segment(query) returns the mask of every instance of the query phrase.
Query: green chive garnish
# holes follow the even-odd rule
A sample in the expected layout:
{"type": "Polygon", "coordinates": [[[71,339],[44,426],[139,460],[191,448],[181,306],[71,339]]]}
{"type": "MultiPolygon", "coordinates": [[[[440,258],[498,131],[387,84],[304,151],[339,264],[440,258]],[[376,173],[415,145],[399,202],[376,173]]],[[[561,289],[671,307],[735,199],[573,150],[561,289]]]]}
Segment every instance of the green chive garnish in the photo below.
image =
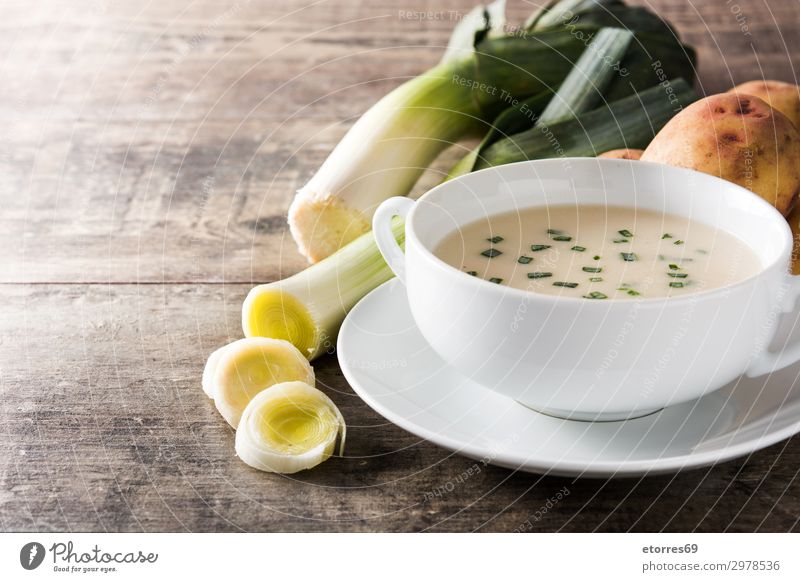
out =
{"type": "Polygon", "coordinates": [[[674,281],[669,283],[669,287],[678,288],[682,288],[686,285],[685,284],[684,282],[680,282],[674,281]]]}
{"type": "Polygon", "coordinates": [[[523,264],[528,264],[533,260],[532,257],[524,256],[525,255],[518,257],[518,263],[523,264]]]}
{"type": "Polygon", "coordinates": [[[578,283],[570,282],[554,282],[553,284],[554,286],[572,288],[576,288],[578,285],[578,283]]]}
{"type": "Polygon", "coordinates": [[[638,296],[642,294],[637,291],[636,291],[633,289],[627,289],[626,291],[628,295],[633,296],[638,296]]]}
{"type": "Polygon", "coordinates": [[[502,278],[498,278],[495,277],[491,278],[488,281],[496,284],[498,284],[502,283],[503,279],[502,278]]]}
{"type": "Polygon", "coordinates": [[[587,249],[585,247],[579,246],[578,245],[571,247],[571,250],[579,252],[583,252],[587,249]]]}
{"type": "Polygon", "coordinates": [[[697,251],[696,252],[700,254],[708,254],[708,251],[707,251],[703,249],[697,249],[697,251]]]}
{"type": "Polygon", "coordinates": [[[587,295],[582,296],[585,298],[592,299],[605,299],[609,298],[603,293],[595,291],[588,293],[588,295],[587,295]]]}
{"type": "Polygon", "coordinates": [[[668,233],[664,233],[661,238],[662,240],[666,239],[670,239],[674,237],[668,233]]]}
{"type": "Polygon", "coordinates": [[[494,249],[487,249],[480,254],[489,258],[493,258],[502,254],[502,252],[498,250],[494,249]]]}
{"type": "Polygon", "coordinates": [[[582,271],[589,273],[598,273],[602,272],[602,267],[582,267],[582,271]]]}
{"type": "Polygon", "coordinates": [[[552,272],[531,272],[527,274],[527,275],[529,279],[535,279],[551,277],[552,276],[552,272]]]}
{"type": "Polygon", "coordinates": [[[619,230],[618,233],[624,237],[629,238],[633,237],[634,235],[629,230],[625,229],[621,230],[619,230]]]}
{"type": "Polygon", "coordinates": [[[679,239],[680,240],[677,240],[672,244],[677,245],[683,245],[684,243],[684,241],[679,239]]]}
{"type": "Polygon", "coordinates": [[[627,239],[616,239],[612,241],[614,242],[613,243],[619,244],[620,243],[626,243],[630,241],[627,239]]]}
{"type": "Polygon", "coordinates": [[[632,262],[637,260],[637,257],[635,253],[622,252],[620,255],[623,260],[627,262],[632,262]]]}
{"type": "Polygon", "coordinates": [[[600,277],[592,277],[588,279],[591,282],[602,282],[604,278],[600,277]]]}
{"type": "Polygon", "coordinates": [[[601,256],[597,255],[596,254],[593,258],[593,260],[600,260],[601,258],[601,256]]]}
{"type": "Polygon", "coordinates": [[[668,272],[667,275],[674,278],[678,278],[683,279],[688,277],[688,274],[684,273],[680,273],[668,272]]]}
{"type": "Polygon", "coordinates": [[[562,242],[567,242],[572,240],[572,236],[560,235],[553,235],[555,236],[551,236],[552,240],[562,242]]]}
{"type": "Polygon", "coordinates": [[[551,245],[535,244],[531,246],[531,250],[535,252],[541,251],[544,250],[551,248],[551,245]]]}
{"type": "Polygon", "coordinates": [[[499,236],[495,236],[493,237],[485,239],[487,240],[487,241],[495,244],[503,241],[504,239],[503,237],[499,236]]]}
{"type": "Polygon", "coordinates": [[[563,234],[563,231],[554,229],[547,229],[547,234],[554,235],[558,235],[563,234]]]}
{"type": "Polygon", "coordinates": [[[679,270],[682,268],[676,264],[672,263],[668,265],[671,270],[679,270]]]}
{"type": "Polygon", "coordinates": [[[477,276],[477,271],[467,271],[467,274],[473,276],[477,276]]]}

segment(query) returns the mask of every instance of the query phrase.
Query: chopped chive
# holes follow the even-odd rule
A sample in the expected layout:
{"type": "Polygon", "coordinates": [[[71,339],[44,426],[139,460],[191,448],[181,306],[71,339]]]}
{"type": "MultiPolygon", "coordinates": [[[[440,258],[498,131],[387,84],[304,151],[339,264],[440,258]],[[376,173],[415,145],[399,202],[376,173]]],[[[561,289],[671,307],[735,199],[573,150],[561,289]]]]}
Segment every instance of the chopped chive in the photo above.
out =
{"type": "Polygon", "coordinates": [[[603,293],[595,291],[593,291],[588,294],[583,296],[584,298],[593,299],[605,299],[609,298],[603,293]]]}
{"type": "Polygon", "coordinates": [[[477,271],[467,271],[466,274],[473,276],[477,276],[477,271]]]}
{"type": "Polygon", "coordinates": [[[495,277],[491,278],[488,281],[496,284],[498,284],[502,283],[503,279],[502,278],[498,278],[495,277]]]}
{"type": "Polygon", "coordinates": [[[536,279],[549,277],[553,276],[551,272],[531,272],[527,274],[527,275],[529,279],[536,279]]]}
{"type": "Polygon", "coordinates": [[[674,270],[679,270],[682,268],[676,264],[672,263],[669,264],[669,269],[674,270]]]}
{"type": "Polygon", "coordinates": [[[708,254],[708,251],[707,251],[703,249],[697,249],[697,251],[696,252],[700,254],[708,254]]]}
{"type": "Polygon", "coordinates": [[[633,296],[640,296],[641,294],[641,293],[633,289],[627,289],[626,291],[628,295],[633,296]]]}
{"type": "Polygon", "coordinates": [[[600,277],[592,277],[588,279],[591,282],[602,282],[604,278],[600,277]]]}
{"type": "Polygon", "coordinates": [[[533,259],[532,257],[524,256],[525,255],[518,257],[518,263],[523,264],[529,264],[533,259]]]}
{"type": "Polygon", "coordinates": [[[669,287],[678,288],[683,288],[685,285],[685,283],[683,282],[674,281],[669,283],[669,287]]]}
{"type": "Polygon", "coordinates": [[[683,245],[684,243],[684,241],[679,239],[680,240],[677,240],[672,244],[677,245],[683,245]]]}
{"type": "Polygon", "coordinates": [[[571,250],[579,252],[583,252],[587,249],[585,247],[579,246],[578,245],[571,247],[571,250]]]}
{"type": "Polygon", "coordinates": [[[578,283],[572,282],[554,282],[553,285],[554,286],[572,288],[576,288],[578,285],[578,283]]]}
{"type": "Polygon", "coordinates": [[[496,236],[486,239],[487,241],[495,244],[498,243],[502,242],[504,239],[503,237],[499,236],[496,236]]]}
{"type": "Polygon", "coordinates": [[[621,230],[619,230],[618,233],[624,237],[629,238],[633,237],[634,235],[629,230],[625,229],[621,230]]]}
{"type": "Polygon", "coordinates": [[[572,236],[560,235],[553,235],[555,236],[551,236],[552,240],[562,242],[567,242],[572,240],[572,236]]]}
{"type": "Polygon", "coordinates": [[[547,234],[554,235],[558,235],[563,234],[563,231],[555,229],[547,229],[547,234]]]}
{"type": "MultiPolygon", "coordinates": [[[[674,258],[659,254],[658,257],[659,260],[666,261],[678,260],[682,262],[694,262],[694,259],[690,257],[680,257],[674,258]]],[[[672,264],[671,263],[670,268],[672,268],[672,264]]],[[[681,268],[683,267],[678,267],[681,268]]]]}
{"type": "Polygon", "coordinates": [[[623,260],[627,262],[632,262],[637,260],[637,257],[635,253],[622,252],[620,255],[623,260]]]}
{"type": "Polygon", "coordinates": [[[674,278],[678,278],[683,279],[688,277],[688,274],[684,273],[680,273],[668,272],[667,275],[674,278]]]}
{"type": "Polygon", "coordinates": [[[541,251],[544,250],[551,248],[551,245],[535,244],[531,246],[531,250],[535,252],[541,251]]]}
{"type": "Polygon", "coordinates": [[[616,244],[622,243],[626,243],[630,241],[627,239],[616,239],[612,241],[616,244]]]}
{"type": "Polygon", "coordinates": [[[493,258],[502,254],[502,252],[496,249],[488,249],[482,252],[480,254],[489,258],[493,258]]]}
{"type": "Polygon", "coordinates": [[[600,260],[601,258],[601,256],[597,255],[596,254],[593,258],[593,260],[600,260]]]}
{"type": "Polygon", "coordinates": [[[602,272],[602,267],[582,267],[582,271],[589,273],[598,273],[602,272]]]}
{"type": "Polygon", "coordinates": [[[666,239],[670,239],[674,237],[668,233],[664,233],[661,238],[662,240],[666,239]]]}

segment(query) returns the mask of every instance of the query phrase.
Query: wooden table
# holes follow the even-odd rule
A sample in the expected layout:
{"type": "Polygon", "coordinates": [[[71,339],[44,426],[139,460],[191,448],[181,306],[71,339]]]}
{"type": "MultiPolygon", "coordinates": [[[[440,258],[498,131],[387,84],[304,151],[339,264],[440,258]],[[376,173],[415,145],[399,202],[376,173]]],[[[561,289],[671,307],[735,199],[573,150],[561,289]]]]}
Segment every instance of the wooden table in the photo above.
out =
{"type": "MultiPolygon", "coordinates": [[[[241,336],[240,303],[251,285],[285,276],[304,266],[286,230],[285,213],[294,190],[303,184],[356,117],[388,89],[436,62],[457,14],[471,6],[471,0],[357,2],[353,0],[188,0],[73,2],[10,0],[2,2],[0,129],[0,525],[2,531],[304,531],[315,530],[590,531],[784,531],[800,529],[800,437],[736,461],[677,475],[607,481],[552,478],[486,467],[438,498],[426,494],[461,476],[474,462],[415,438],[372,412],[348,387],[333,356],[315,362],[320,385],[340,407],[349,424],[347,456],[290,478],[253,471],[234,457],[232,432],[200,390],[200,374],[209,351],[241,336]],[[540,511],[564,487],[569,494],[547,512],[540,511]],[[434,11],[434,16],[418,21],[414,12],[434,11]]],[[[795,79],[800,29],[800,4],[790,0],[736,0],[732,3],[661,0],[652,3],[700,52],[700,89],[712,93],[751,78],[795,79]]],[[[532,5],[511,0],[511,17],[523,20],[532,5]]],[[[436,182],[430,173],[417,190],[436,182]]]]}

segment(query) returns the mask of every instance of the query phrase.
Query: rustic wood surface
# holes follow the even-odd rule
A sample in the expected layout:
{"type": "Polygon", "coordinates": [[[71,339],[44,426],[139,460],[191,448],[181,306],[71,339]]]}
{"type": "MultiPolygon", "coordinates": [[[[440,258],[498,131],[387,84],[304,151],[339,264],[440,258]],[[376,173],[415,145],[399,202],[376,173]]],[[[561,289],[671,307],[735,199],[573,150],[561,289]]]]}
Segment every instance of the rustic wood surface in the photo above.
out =
{"type": "MultiPolygon", "coordinates": [[[[618,480],[580,480],[535,476],[488,466],[432,501],[425,495],[462,475],[474,462],[420,440],[380,418],[351,391],[332,356],[316,362],[317,377],[349,421],[348,455],[291,478],[264,474],[244,466],[233,454],[233,434],[200,390],[200,373],[209,351],[240,336],[239,304],[253,283],[273,280],[303,267],[284,224],[291,193],[309,177],[354,119],[387,90],[436,62],[454,21],[451,15],[469,9],[472,0],[317,0],[100,1],[4,0],[0,5],[0,123],[0,528],[4,531],[414,531],[418,530],[543,531],[787,531],[800,529],[800,437],[782,442],[747,458],[677,475],[618,480]],[[570,493],[537,520],[533,516],[564,486],[570,493]],[[435,16],[418,21],[413,12],[433,12],[435,16]]],[[[800,4],[795,0],[712,2],[662,0],[651,2],[699,50],[699,90],[713,93],[750,78],[795,79],[800,47],[800,4]]],[[[509,0],[511,18],[523,19],[535,4],[509,0]]],[[[418,187],[419,192],[436,179],[432,173],[418,187]]]]}

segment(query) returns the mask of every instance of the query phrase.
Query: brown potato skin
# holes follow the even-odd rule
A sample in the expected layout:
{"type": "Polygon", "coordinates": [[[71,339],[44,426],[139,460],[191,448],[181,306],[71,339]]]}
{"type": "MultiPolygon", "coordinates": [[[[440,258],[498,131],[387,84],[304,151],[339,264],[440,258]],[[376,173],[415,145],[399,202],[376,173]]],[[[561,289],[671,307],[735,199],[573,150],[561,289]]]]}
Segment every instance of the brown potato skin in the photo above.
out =
{"type": "Polygon", "coordinates": [[[784,216],[792,209],[800,186],[800,133],[785,115],[774,109],[758,97],[736,93],[724,93],[705,98],[692,104],[673,117],[657,135],[646,149],[640,160],[687,168],[717,176],[747,188],[775,206],[784,216]]]}
{"type": "Polygon", "coordinates": [[[791,229],[793,237],[793,244],[791,260],[791,272],[796,275],[800,274],[800,204],[795,204],[794,208],[787,217],[787,220],[791,229]]]}
{"type": "Polygon", "coordinates": [[[800,129],[800,88],[795,84],[772,80],[754,80],[739,85],[728,91],[742,94],[753,95],[762,99],[772,107],[785,115],[794,124],[796,128],[800,129]]]}
{"type": "Polygon", "coordinates": [[[626,148],[620,149],[610,150],[600,154],[596,157],[601,158],[622,159],[635,160],[639,160],[644,150],[626,148]]]}

